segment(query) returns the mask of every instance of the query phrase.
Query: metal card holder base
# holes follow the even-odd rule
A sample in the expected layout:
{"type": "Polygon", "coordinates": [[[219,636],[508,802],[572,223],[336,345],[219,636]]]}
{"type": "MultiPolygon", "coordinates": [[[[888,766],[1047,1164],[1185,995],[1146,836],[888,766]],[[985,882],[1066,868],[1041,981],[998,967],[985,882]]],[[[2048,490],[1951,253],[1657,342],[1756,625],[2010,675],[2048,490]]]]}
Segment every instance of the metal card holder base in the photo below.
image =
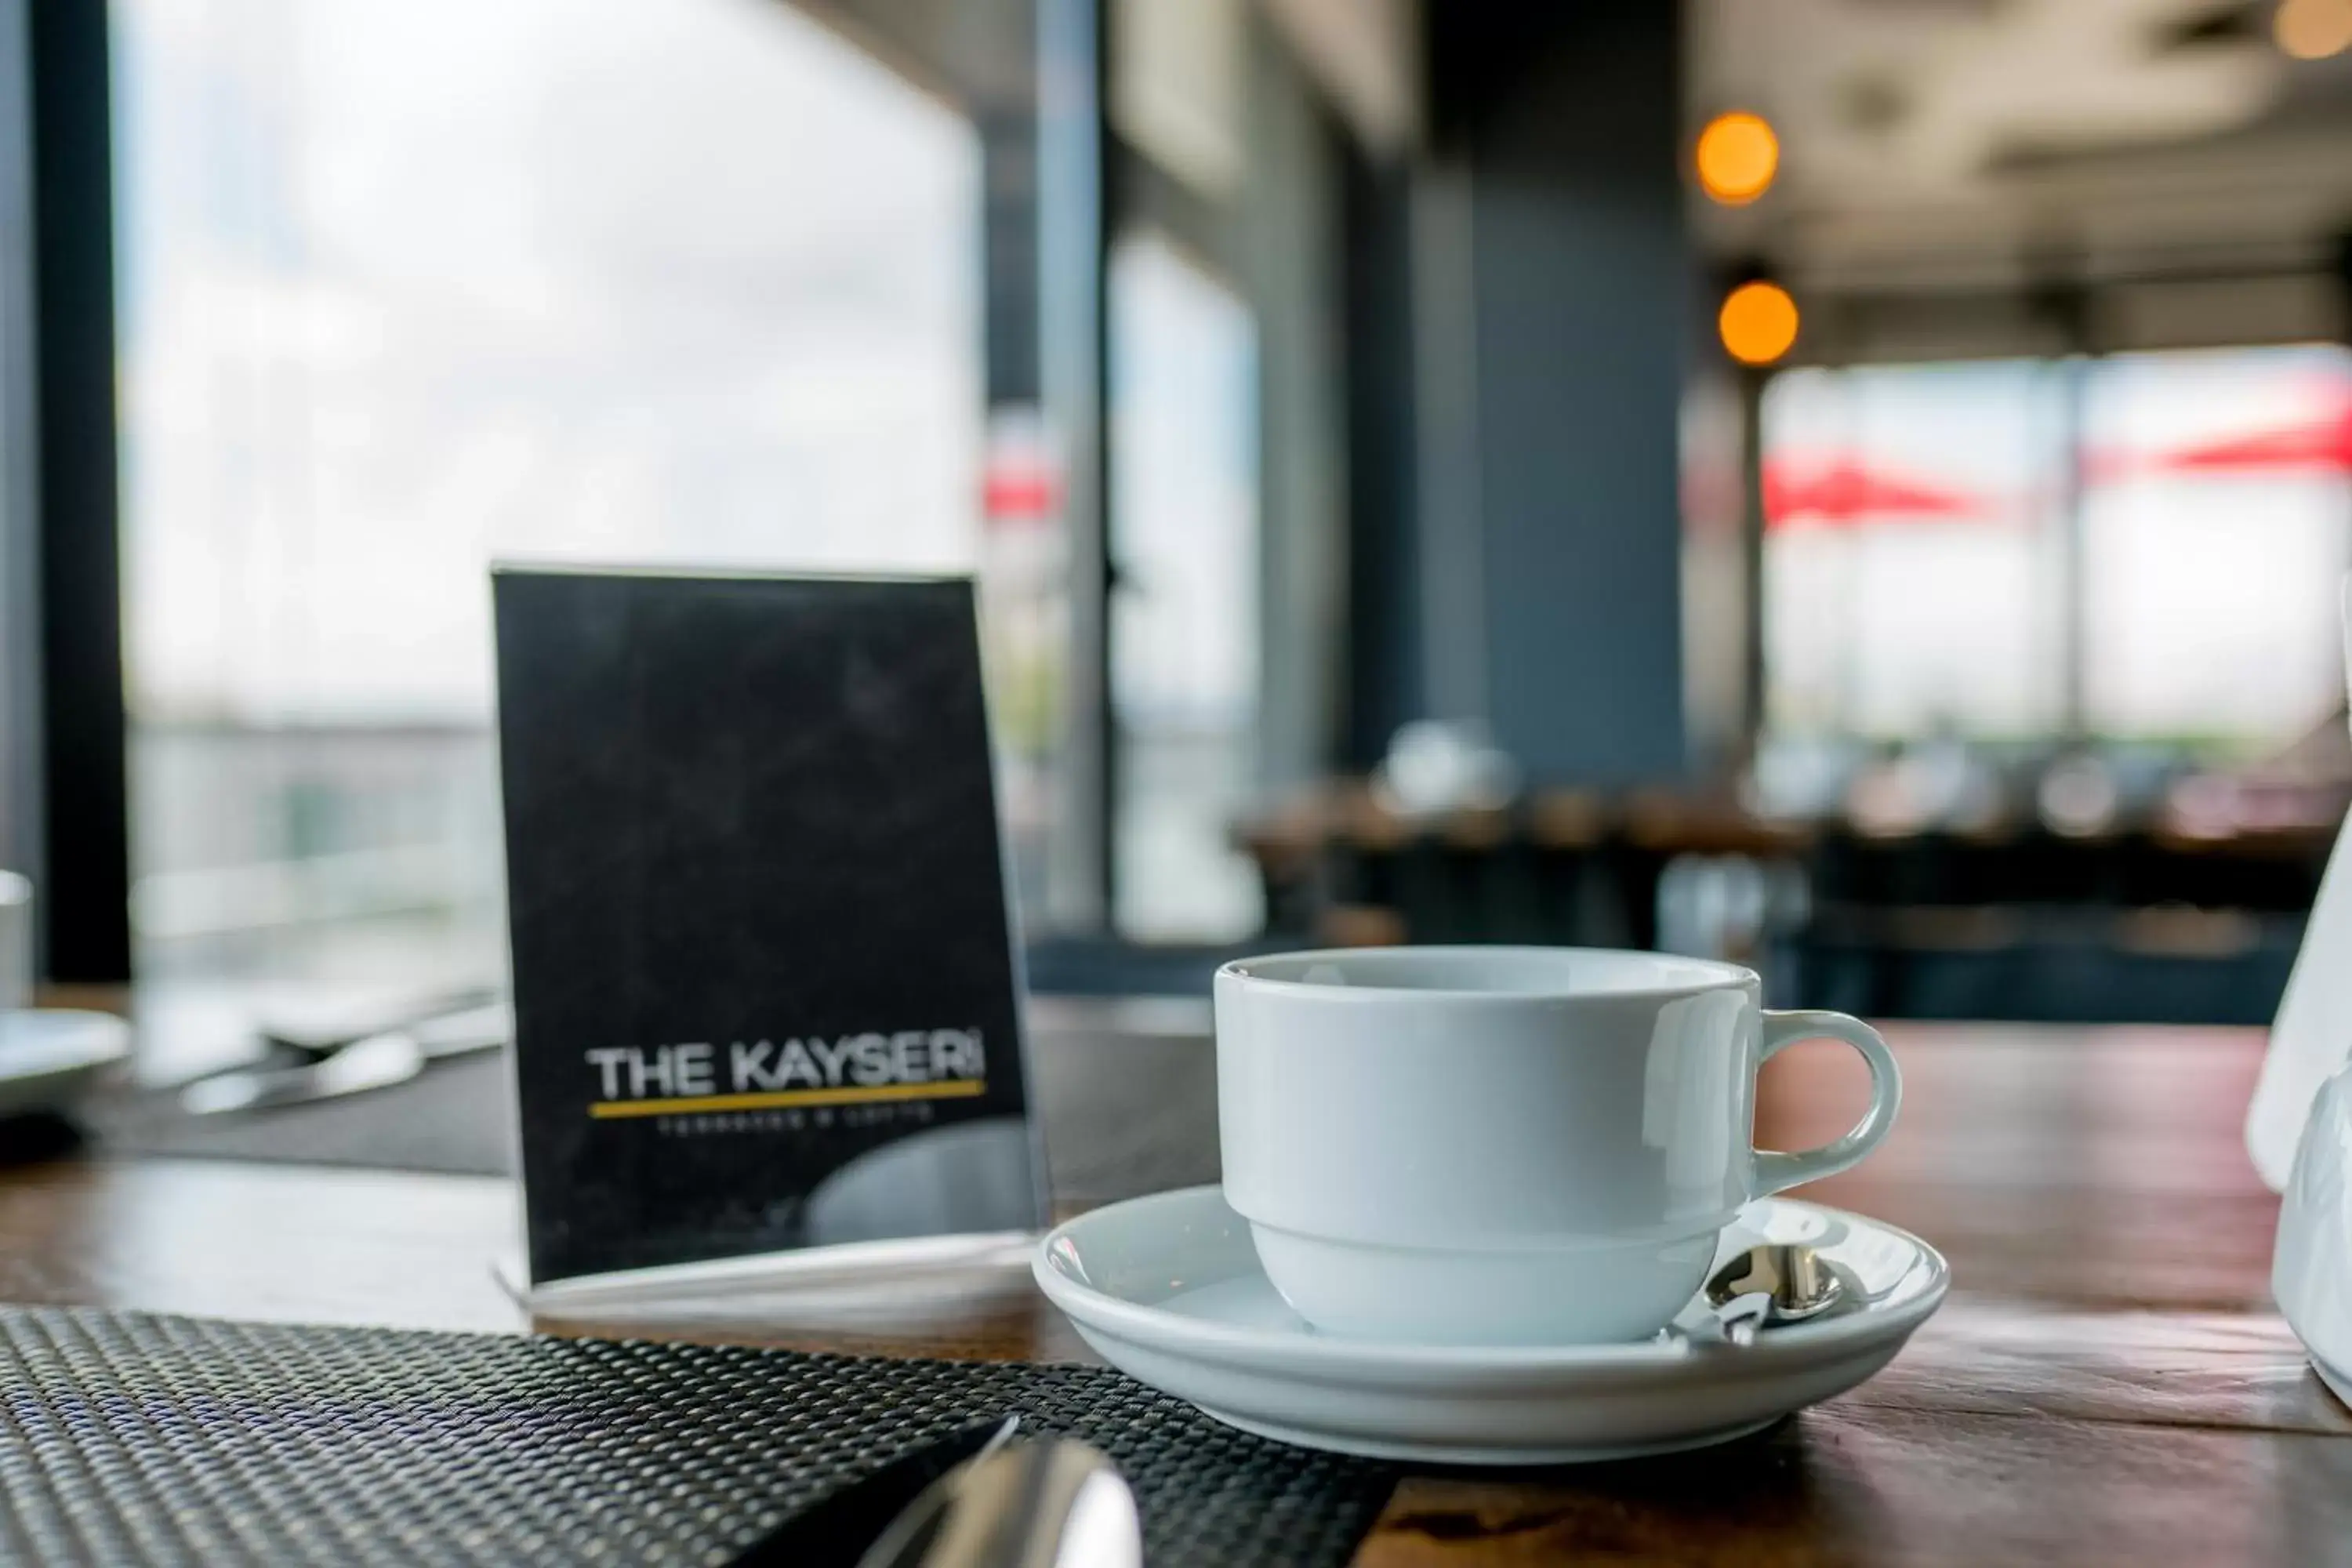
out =
{"type": "Polygon", "coordinates": [[[1029,1268],[1038,1234],[1012,1231],[871,1240],[573,1278],[533,1286],[519,1252],[499,1258],[492,1270],[502,1291],[538,1320],[554,1322],[793,1326],[838,1332],[934,1333],[1027,1300],[1032,1292],[1029,1268]]]}

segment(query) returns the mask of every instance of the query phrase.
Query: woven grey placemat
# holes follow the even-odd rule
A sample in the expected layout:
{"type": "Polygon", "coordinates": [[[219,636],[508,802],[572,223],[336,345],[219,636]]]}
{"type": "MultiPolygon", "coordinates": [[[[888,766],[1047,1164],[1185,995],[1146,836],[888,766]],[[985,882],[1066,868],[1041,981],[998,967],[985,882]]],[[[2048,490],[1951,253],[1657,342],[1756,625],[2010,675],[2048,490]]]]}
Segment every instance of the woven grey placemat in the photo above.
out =
{"type": "Polygon", "coordinates": [[[1383,1502],[1392,1477],[1386,1467],[1290,1447],[1232,1430],[1113,1371],[1088,1367],[883,1360],[646,1342],[258,1324],[81,1309],[0,1308],[0,1560],[12,1563],[698,1563],[721,1562],[779,1519],[908,1448],[977,1419],[1019,1411],[1026,1430],[1076,1435],[1108,1453],[1135,1487],[1152,1565],[1343,1563],[1383,1502]]]}

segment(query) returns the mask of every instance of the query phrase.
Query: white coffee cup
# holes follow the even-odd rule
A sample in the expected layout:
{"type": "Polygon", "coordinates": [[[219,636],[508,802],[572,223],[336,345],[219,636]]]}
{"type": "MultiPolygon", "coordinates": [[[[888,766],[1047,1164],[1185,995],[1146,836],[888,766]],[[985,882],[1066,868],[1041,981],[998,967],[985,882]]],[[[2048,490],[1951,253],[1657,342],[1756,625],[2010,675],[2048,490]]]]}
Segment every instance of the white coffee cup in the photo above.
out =
{"type": "Polygon", "coordinates": [[[1747,1200],[1847,1169],[1886,1136],[1900,1101],[1898,1068],[1877,1032],[1842,1013],[1762,1011],[1758,976],[1738,965],[1643,952],[1550,948],[1433,947],[1350,950],[1255,957],[1226,963],[1214,977],[1220,1114],[1225,1197],[1249,1224],[1268,1279],[1304,1320],[1331,1335],[1424,1343],[1517,1344],[1609,1342],[1651,1337],[1702,1284],[1720,1231],[1747,1200]],[[1788,1044],[1816,1036],[1845,1040],[1864,1055],[1874,1079],[1871,1107],[1849,1133],[1827,1146],[1793,1155],[1752,1148],[1753,1096],[1759,1065],[1788,1044]]]}
{"type": "Polygon", "coordinates": [[[27,878],[0,868],[0,1014],[31,1005],[34,977],[33,888],[27,878]]]}

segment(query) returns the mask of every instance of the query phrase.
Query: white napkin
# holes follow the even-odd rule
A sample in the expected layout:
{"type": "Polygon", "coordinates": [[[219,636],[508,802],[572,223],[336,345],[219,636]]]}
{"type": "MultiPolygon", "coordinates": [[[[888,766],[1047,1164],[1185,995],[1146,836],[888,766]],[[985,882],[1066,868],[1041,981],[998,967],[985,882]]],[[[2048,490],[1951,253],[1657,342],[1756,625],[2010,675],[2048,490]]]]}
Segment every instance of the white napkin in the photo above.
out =
{"type": "MultiPolygon", "coordinates": [[[[2322,1084],[2352,1057],[2352,852],[2347,852],[2346,831],[2341,827],[2274,1022],[2262,1074],[2250,1108],[2246,1127],[2247,1148],[2259,1174],[2273,1191],[2284,1191],[2293,1170],[2297,1144],[2322,1084]]],[[[2352,576],[2347,576],[2339,591],[2345,628],[2347,684],[2352,684],[2352,576]]]]}
{"type": "Polygon", "coordinates": [[[2293,1169],[2296,1148],[2320,1087],[2352,1056],[2352,834],[2340,831],[2276,1016],[2266,1056],[2246,1122],[2247,1147],[2258,1173],[2272,1189],[2284,1191],[2293,1169]]]}

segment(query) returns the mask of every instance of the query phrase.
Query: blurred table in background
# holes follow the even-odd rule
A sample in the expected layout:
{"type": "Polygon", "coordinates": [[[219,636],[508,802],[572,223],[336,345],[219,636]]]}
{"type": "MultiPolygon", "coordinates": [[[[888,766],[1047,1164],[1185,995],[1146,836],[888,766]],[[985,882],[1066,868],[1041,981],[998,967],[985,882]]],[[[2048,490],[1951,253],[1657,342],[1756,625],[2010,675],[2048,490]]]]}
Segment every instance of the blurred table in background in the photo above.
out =
{"type": "Polygon", "coordinates": [[[2332,825],[2188,829],[2159,815],[2121,818],[2098,831],[2058,832],[2033,816],[1995,817],[1962,829],[1867,833],[1843,818],[1774,820],[1745,809],[1732,794],[1540,792],[1508,806],[1404,816],[1363,784],[1330,784],[1237,824],[1234,835],[1259,866],[1272,929],[1314,943],[1507,942],[1666,948],[1757,963],[1778,1004],[1831,1006],[1883,1016],[2262,1023],[2272,1016],[2335,836],[2332,825]]]}

